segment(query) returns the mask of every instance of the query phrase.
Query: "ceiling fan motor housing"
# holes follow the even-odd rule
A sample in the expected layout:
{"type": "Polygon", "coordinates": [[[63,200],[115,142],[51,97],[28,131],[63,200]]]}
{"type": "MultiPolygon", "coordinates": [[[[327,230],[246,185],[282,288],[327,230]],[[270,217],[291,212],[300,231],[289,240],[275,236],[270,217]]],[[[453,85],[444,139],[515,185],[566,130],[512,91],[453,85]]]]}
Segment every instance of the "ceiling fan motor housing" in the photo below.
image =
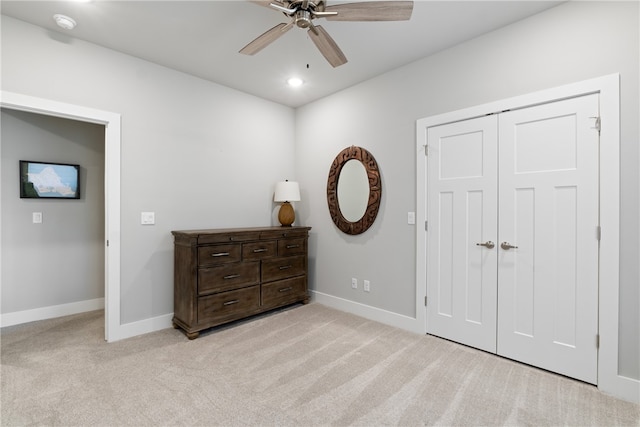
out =
{"type": "Polygon", "coordinates": [[[312,26],[312,17],[310,12],[306,10],[298,10],[296,13],[295,22],[296,26],[300,28],[308,28],[312,26]]]}

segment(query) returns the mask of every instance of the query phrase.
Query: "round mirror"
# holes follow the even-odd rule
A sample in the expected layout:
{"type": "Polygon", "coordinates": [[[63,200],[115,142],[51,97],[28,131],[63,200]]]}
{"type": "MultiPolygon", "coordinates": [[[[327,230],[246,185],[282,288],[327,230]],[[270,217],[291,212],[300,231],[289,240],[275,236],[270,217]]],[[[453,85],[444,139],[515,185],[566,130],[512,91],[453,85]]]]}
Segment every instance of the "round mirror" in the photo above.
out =
{"type": "Polygon", "coordinates": [[[353,146],[347,148],[340,152],[331,165],[327,185],[327,198],[330,216],[338,228],[347,234],[356,235],[365,232],[374,222],[379,209],[381,198],[381,181],[378,166],[372,154],[363,148],[353,146]]]}
{"type": "Polygon", "coordinates": [[[362,218],[366,211],[369,194],[369,184],[366,171],[363,164],[356,160],[348,160],[341,170],[338,182],[337,195],[340,211],[345,219],[351,222],[356,222],[362,218]]]}

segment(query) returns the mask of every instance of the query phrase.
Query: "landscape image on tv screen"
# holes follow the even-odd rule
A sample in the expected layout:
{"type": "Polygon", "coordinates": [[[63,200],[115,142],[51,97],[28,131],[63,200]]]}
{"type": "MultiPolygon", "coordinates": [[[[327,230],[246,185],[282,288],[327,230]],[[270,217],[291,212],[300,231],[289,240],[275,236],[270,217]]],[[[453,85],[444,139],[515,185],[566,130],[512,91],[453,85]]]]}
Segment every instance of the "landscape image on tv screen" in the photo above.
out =
{"type": "Polygon", "coordinates": [[[76,199],[80,197],[79,186],[79,165],[69,164],[36,162],[34,161],[20,161],[20,198],[69,198],[76,199]]]}

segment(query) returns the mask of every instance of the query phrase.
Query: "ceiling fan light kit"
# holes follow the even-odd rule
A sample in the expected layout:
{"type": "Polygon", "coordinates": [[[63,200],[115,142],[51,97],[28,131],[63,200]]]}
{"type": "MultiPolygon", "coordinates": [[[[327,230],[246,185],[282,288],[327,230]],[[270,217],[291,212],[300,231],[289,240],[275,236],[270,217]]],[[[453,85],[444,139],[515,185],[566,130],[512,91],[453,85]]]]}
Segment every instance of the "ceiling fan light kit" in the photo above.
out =
{"type": "Polygon", "coordinates": [[[288,23],[281,23],[268,30],[241,49],[240,54],[254,55],[277,39],[294,26],[307,30],[309,36],[320,52],[334,68],[347,63],[347,58],[327,31],[320,26],[313,23],[314,19],[321,18],[338,21],[395,21],[410,20],[413,8],[413,1],[376,1],[340,4],[335,6],[327,5],[325,0],[288,0],[274,1],[254,1],[253,3],[268,7],[281,12],[292,20],[288,23]]]}

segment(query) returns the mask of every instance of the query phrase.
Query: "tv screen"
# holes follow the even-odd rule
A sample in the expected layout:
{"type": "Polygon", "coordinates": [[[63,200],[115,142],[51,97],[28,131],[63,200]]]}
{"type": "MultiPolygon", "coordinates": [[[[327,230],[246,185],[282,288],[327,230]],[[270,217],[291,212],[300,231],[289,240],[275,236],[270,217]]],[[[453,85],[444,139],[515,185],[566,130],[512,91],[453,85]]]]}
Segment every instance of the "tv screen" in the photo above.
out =
{"type": "Polygon", "coordinates": [[[65,199],[80,199],[80,182],[79,178],[80,166],[75,164],[53,163],[19,160],[20,180],[20,198],[42,198],[65,199]]]}

